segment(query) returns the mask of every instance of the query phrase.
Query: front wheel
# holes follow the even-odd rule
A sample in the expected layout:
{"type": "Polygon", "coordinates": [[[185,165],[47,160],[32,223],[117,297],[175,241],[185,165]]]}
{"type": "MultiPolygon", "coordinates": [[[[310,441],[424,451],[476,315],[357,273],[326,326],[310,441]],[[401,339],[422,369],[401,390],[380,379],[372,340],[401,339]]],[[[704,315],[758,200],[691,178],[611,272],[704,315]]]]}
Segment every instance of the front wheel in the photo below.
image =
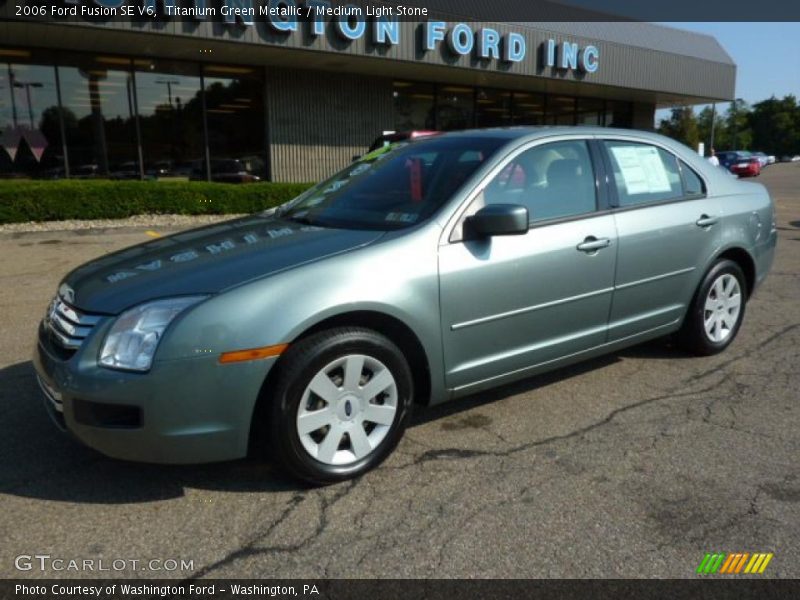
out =
{"type": "Polygon", "coordinates": [[[723,351],[736,337],[744,316],[747,290],[744,274],[738,264],[730,260],[723,259],[716,262],[707,273],[700,285],[690,307],[678,336],[679,341],[687,350],[700,355],[711,355],[723,351]]]}
{"type": "Polygon", "coordinates": [[[368,329],[347,327],[328,330],[312,335],[292,346],[282,358],[277,379],[267,399],[271,404],[269,423],[270,446],[274,460],[288,473],[316,484],[331,483],[359,476],[379,464],[390,454],[401,438],[405,428],[413,398],[413,381],[407,361],[397,346],[385,336],[368,329]]]}

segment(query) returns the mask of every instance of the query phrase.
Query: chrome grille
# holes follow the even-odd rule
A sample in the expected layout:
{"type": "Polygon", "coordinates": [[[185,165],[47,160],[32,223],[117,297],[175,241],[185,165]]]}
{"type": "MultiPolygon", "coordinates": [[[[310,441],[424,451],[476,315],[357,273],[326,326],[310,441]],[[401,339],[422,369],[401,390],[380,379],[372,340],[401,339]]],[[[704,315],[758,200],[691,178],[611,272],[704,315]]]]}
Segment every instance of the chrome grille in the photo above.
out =
{"type": "Polygon", "coordinates": [[[49,332],[57,342],[63,347],[70,350],[75,350],[79,348],[84,340],[101,317],[83,313],[68,304],[61,298],[57,296],[52,302],[48,310],[45,320],[45,324],[49,332]]]}

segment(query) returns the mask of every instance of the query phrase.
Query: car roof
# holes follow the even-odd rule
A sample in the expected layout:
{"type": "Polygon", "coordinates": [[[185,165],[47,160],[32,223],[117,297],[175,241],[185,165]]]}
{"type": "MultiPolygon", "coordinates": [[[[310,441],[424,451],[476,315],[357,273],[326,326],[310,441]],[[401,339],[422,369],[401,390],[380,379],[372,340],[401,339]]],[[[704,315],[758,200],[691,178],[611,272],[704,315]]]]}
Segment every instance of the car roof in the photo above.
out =
{"type": "Polygon", "coordinates": [[[518,126],[470,129],[445,132],[436,137],[481,137],[506,139],[510,140],[524,138],[549,137],[555,135],[572,135],[576,134],[590,136],[598,135],[603,136],[620,135],[640,137],[645,136],[654,139],[665,139],[663,136],[654,132],[635,129],[630,129],[594,126],[574,126],[554,125],[552,126],[518,126]]]}

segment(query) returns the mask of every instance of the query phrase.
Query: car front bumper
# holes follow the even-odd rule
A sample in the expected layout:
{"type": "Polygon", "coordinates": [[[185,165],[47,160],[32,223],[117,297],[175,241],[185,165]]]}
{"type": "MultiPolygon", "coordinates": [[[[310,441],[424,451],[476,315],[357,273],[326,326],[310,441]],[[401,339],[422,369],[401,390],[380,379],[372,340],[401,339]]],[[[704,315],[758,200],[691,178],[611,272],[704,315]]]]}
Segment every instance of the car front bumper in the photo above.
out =
{"type": "Polygon", "coordinates": [[[231,364],[219,364],[217,355],[203,354],[192,358],[155,362],[148,373],[135,373],[111,370],[96,365],[96,343],[80,349],[76,354],[66,359],[53,348],[41,326],[33,360],[48,412],[59,427],[66,430],[83,443],[110,457],[141,462],[179,464],[215,462],[240,458],[247,454],[251,422],[256,401],[267,373],[276,359],[272,358],[231,364]]]}

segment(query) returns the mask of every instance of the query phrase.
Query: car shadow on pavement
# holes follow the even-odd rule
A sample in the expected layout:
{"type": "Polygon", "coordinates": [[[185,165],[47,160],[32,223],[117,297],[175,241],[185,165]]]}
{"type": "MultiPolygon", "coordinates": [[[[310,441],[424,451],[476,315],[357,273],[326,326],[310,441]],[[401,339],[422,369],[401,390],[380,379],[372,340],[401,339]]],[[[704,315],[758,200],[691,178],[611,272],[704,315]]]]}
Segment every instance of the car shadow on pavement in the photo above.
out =
{"type": "Polygon", "coordinates": [[[244,460],[204,465],[171,466],[134,463],[109,458],[81,444],[56,428],[46,411],[31,361],[12,365],[0,370],[0,451],[0,494],[39,498],[56,501],[105,504],[147,502],[182,497],[186,488],[236,492],[275,492],[309,489],[302,484],[288,479],[261,463],[251,460],[244,460]]]}
{"type": "MultiPolygon", "coordinates": [[[[0,494],[68,502],[107,504],[149,502],[181,497],[187,489],[195,489],[232,492],[279,492],[308,490],[308,486],[285,477],[264,463],[249,459],[205,465],[157,465],[128,462],[109,458],[83,445],[57,429],[46,412],[31,362],[27,361],[0,369],[0,450],[0,494]]],[[[611,365],[623,358],[644,359],[674,359],[687,356],[660,341],[656,341],[517,382],[438,406],[416,410],[410,423],[412,427],[519,394],[525,393],[611,365]]]]}

